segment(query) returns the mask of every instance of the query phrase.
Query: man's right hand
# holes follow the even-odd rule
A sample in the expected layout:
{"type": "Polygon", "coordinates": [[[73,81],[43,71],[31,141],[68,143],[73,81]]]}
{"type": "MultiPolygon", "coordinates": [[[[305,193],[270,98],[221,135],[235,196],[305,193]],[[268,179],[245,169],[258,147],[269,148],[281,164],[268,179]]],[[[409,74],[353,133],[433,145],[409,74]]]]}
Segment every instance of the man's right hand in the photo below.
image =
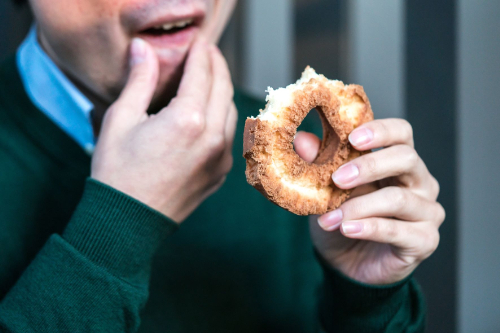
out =
{"type": "Polygon", "coordinates": [[[105,114],[98,142],[92,160],[91,177],[127,194],[164,214],[178,223],[182,222],[194,209],[221,186],[232,166],[232,149],[237,117],[237,111],[232,101],[233,91],[230,75],[226,62],[218,48],[203,41],[197,41],[191,48],[177,95],[159,114],[148,116],[147,111],[157,85],[159,70],[158,60],[151,46],[142,40],[134,39],[131,48],[131,70],[128,81],[120,96],[105,114]]]}

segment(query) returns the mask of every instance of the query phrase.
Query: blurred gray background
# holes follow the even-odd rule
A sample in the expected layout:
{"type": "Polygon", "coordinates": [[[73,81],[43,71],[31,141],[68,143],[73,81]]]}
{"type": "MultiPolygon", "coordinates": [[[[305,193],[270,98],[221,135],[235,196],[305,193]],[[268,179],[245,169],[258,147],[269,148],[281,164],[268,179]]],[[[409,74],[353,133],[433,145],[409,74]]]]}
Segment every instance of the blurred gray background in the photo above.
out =
{"type": "MultiPolygon", "coordinates": [[[[221,46],[231,67],[235,84],[255,96],[264,98],[266,86],[279,87],[295,81],[307,64],[329,77],[363,85],[370,99],[377,118],[400,117],[408,119],[414,127],[416,148],[440,183],[442,188],[439,200],[447,210],[447,218],[441,229],[441,242],[437,252],[420,266],[415,274],[426,295],[429,309],[428,332],[470,332],[485,333],[500,332],[500,221],[500,176],[498,172],[500,165],[500,133],[497,128],[500,121],[500,92],[500,1],[450,0],[435,1],[429,0],[240,0],[234,16],[221,42],[221,46]]],[[[10,0],[1,0],[0,5],[0,60],[13,53],[27,31],[31,18],[27,8],[12,5],[10,0]]]]}

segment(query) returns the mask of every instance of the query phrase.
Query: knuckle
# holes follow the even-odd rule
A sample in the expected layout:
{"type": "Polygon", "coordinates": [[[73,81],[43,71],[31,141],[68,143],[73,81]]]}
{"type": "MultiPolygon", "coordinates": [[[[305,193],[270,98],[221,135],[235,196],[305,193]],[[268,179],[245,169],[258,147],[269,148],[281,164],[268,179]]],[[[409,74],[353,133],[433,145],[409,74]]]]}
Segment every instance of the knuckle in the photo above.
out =
{"type": "Polygon", "coordinates": [[[437,210],[436,219],[438,223],[438,225],[441,225],[445,220],[446,216],[446,212],[443,206],[439,203],[437,203],[437,210]]]}
{"type": "MultiPolygon", "coordinates": [[[[229,126],[233,126],[237,124],[238,118],[238,111],[235,105],[234,106],[234,102],[232,102],[230,108],[229,121],[228,119],[229,126]]],[[[227,130],[228,126],[226,124],[226,132],[227,130]]]]}
{"type": "Polygon", "coordinates": [[[177,125],[178,129],[182,131],[187,135],[192,138],[196,138],[200,136],[203,132],[205,127],[205,120],[201,113],[197,112],[192,112],[187,115],[176,117],[177,125]]]}
{"type": "Polygon", "coordinates": [[[426,259],[436,251],[439,245],[440,241],[440,235],[437,229],[432,229],[432,231],[428,232],[426,236],[426,240],[427,240],[425,248],[423,252],[423,258],[426,259]]]}
{"type": "Polygon", "coordinates": [[[380,120],[377,125],[378,125],[375,130],[379,136],[383,138],[383,141],[387,141],[390,133],[390,129],[387,123],[387,120],[380,120]]]}
{"type": "Polygon", "coordinates": [[[227,178],[227,176],[225,175],[221,177],[217,184],[217,188],[221,187],[225,182],[227,178]]]}
{"type": "Polygon", "coordinates": [[[412,125],[407,121],[408,120],[402,119],[402,127],[405,141],[412,141],[413,139],[413,129],[412,125]]]}
{"type": "MultiPolygon", "coordinates": [[[[195,114],[195,113],[200,114],[200,115],[204,113],[205,108],[203,104],[199,101],[197,101],[193,98],[187,98],[183,97],[185,98],[180,98],[176,101],[179,105],[179,107],[183,109],[186,113],[190,113],[195,114]]],[[[204,93],[200,90],[199,92],[195,93],[193,93],[194,96],[203,94],[204,93]]]]}
{"type": "Polygon", "coordinates": [[[232,83],[230,73],[228,69],[227,70],[227,65],[223,64],[223,65],[220,69],[216,71],[215,76],[215,80],[219,81],[221,83],[221,87],[223,88],[225,92],[229,92],[232,88],[232,83]]]}
{"type": "Polygon", "coordinates": [[[223,170],[224,174],[226,174],[230,172],[233,166],[234,160],[232,156],[229,156],[227,159],[226,163],[224,165],[223,170]]]}
{"type": "Polygon", "coordinates": [[[221,187],[225,182],[227,178],[227,177],[228,176],[224,175],[220,177],[215,179],[214,184],[215,189],[217,189],[221,187]]]}
{"type": "Polygon", "coordinates": [[[404,209],[408,202],[408,193],[403,189],[399,187],[391,187],[391,192],[390,194],[392,203],[396,211],[400,211],[404,209]]]}
{"type": "Polygon", "coordinates": [[[366,231],[366,232],[368,235],[373,237],[378,235],[379,233],[379,225],[375,219],[366,219],[366,220],[364,223],[364,228],[366,231]]]}
{"type": "Polygon", "coordinates": [[[219,178],[215,178],[212,182],[209,183],[209,189],[208,194],[210,195],[217,191],[225,182],[226,180],[226,176],[224,175],[219,178]]]}
{"type": "Polygon", "coordinates": [[[230,78],[228,78],[227,86],[226,90],[226,97],[227,95],[229,99],[232,100],[234,96],[234,89],[233,85],[230,80],[230,78]]]}
{"type": "Polygon", "coordinates": [[[440,187],[439,183],[435,177],[431,176],[431,183],[432,191],[434,195],[434,196],[436,199],[439,195],[440,191],[440,187]]]}
{"type": "Polygon", "coordinates": [[[223,96],[223,100],[227,103],[229,104],[229,102],[233,100],[234,94],[234,89],[232,83],[228,80],[224,80],[219,91],[220,92],[220,96],[223,96]]]}
{"type": "Polygon", "coordinates": [[[369,155],[365,155],[363,159],[362,169],[364,169],[368,176],[371,176],[376,174],[377,173],[378,165],[377,160],[371,156],[373,154],[367,154],[369,155]]]}
{"type": "Polygon", "coordinates": [[[405,165],[408,170],[413,168],[417,165],[419,161],[419,157],[415,149],[407,145],[403,145],[399,148],[401,149],[400,156],[404,159],[405,163],[405,165]]]}
{"type": "Polygon", "coordinates": [[[211,135],[210,135],[207,141],[207,146],[208,151],[212,154],[217,153],[219,153],[223,151],[225,147],[225,139],[223,135],[221,134],[213,134],[211,135]]]}
{"type": "Polygon", "coordinates": [[[440,241],[440,234],[437,229],[433,233],[432,242],[431,253],[435,252],[437,249],[439,245],[440,241]]]}
{"type": "Polygon", "coordinates": [[[389,242],[397,238],[399,234],[399,230],[396,223],[388,221],[385,224],[384,233],[385,231],[385,237],[389,242]]]}

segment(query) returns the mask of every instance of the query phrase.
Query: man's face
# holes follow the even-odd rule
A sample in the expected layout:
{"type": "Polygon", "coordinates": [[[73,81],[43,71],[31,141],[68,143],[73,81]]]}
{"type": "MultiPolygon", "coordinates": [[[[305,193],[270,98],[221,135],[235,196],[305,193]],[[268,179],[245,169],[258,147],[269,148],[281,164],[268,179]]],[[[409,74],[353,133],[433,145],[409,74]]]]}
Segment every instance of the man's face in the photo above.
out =
{"type": "Polygon", "coordinates": [[[133,37],[142,37],[154,47],[160,63],[160,77],[154,100],[165,100],[165,96],[174,93],[179,80],[183,62],[191,44],[198,34],[205,34],[212,42],[218,38],[236,0],[76,0],[64,1],[42,0],[31,0],[31,5],[38,24],[42,45],[59,66],[82,86],[101,98],[103,102],[110,103],[116,98],[123,87],[128,73],[128,49],[133,37]]]}

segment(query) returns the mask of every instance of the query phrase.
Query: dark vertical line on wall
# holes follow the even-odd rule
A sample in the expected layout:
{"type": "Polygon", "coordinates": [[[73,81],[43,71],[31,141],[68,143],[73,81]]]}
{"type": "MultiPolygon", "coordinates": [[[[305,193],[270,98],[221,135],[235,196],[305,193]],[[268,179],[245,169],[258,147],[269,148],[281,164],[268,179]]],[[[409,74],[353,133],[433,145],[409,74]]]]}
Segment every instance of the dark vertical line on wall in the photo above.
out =
{"type": "Polygon", "coordinates": [[[239,0],[233,14],[223,34],[219,43],[219,46],[225,56],[232,76],[233,84],[237,87],[241,87],[243,84],[243,80],[244,62],[242,61],[244,44],[241,37],[243,32],[243,12],[242,8],[244,0],[239,0]]]}
{"type": "MultiPolygon", "coordinates": [[[[314,68],[317,72],[322,74],[331,79],[346,80],[347,74],[345,68],[346,50],[347,40],[346,20],[347,14],[345,0],[321,0],[317,1],[303,0],[295,0],[294,21],[294,79],[298,79],[306,66],[309,65],[314,68]]],[[[316,112],[310,112],[298,129],[312,132],[322,138],[322,133],[321,122],[319,116],[316,112]]]]}
{"type": "Polygon", "coordinates": [[[416,276],[423,288],[426,295],[428,306],[428,332],[456,332],[457,300],[457,279],[456,275],[457,261],[456,246],[457,242],[457,189],[456,120],[457,116],[456,99],[456,0],[435,1],[431,0],[411,0],[406,2],[406,105],[408,120],[413,124],[416,150],[427,164],[430,171],[438,180],[441,186],[439,201],[447,211],[446,221],[440,229],[441,237],[440,246],[433,256],[426,260],[416,272],[416,276]]]}
{"type": "Polygon", "coordinates": [[[350,55],[352,54],[352,50],[349,49],[351,44],[349,39],[350,35],[349,30],[349,9],[350,7],[349,0],[338,0],[339,4],[337,9],[339,12],[338,33],[339,37],[339,50],[337,55],[338,59],[338,79],[344,81],[344,83],[351,83],[350,80],[352,77],[352,73],[350,73],[351,64],[351,60],[350,55]]]}
{"type": "Polygon", "coordinates": [[[340,27],[343,22],[342,0],[320,0],[316,1],[302,0],[296,0],[295,5],[294,18],[295,50],[294,77],[299,77],[301,73],[307,65],[312,66],[317,72],[322,74],[331,79],[345,80],[341,66],[341,47],[345,42],[345,31],[340,27]]]}

